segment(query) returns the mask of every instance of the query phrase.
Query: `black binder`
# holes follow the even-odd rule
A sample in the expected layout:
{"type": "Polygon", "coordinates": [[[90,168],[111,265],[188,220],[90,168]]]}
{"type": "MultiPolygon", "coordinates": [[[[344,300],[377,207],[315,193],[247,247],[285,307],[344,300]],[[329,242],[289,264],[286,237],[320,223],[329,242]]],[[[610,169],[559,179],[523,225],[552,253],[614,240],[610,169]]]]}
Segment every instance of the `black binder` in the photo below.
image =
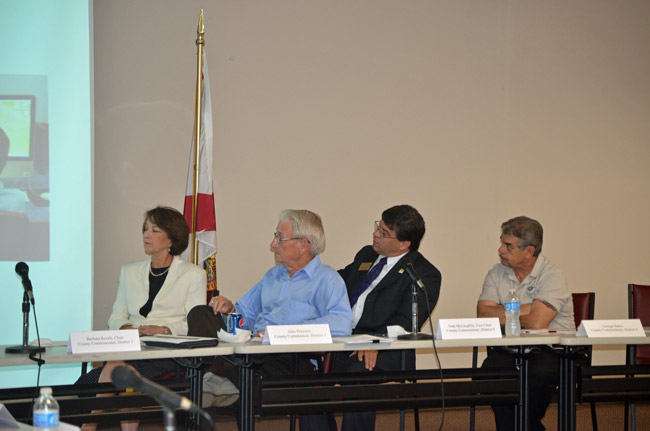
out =
{"type": "Polygon", "coordinates": [[[188,336],[166,335],[155,335],[153,336],[148,336],[140,337],[140,341],[144,342],[146,346],[151,347],[187,349],[214,347],[218,346],[219,342],[218,338],[196,337],[188,336]]]}

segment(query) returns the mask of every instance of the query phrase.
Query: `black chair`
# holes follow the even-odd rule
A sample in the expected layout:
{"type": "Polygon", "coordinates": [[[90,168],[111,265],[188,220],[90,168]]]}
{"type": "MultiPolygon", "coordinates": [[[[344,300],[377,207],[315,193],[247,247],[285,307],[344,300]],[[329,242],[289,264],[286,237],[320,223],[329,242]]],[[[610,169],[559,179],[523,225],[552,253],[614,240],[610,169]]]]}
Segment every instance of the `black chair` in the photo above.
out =
{"type": "MultiPolygon", "coordinates": [[[[643,327],[650,326],[650,286],[646,285],[628,284],[628,317],[631,319],[640,319],[643,327]]],[[[626,351],[626,365],[650,365],[650,345],[628,345],[626,351]]],[[[629,426],[630,421],[632,425],[632,430],[636,430],[636,418],[635,403],[626,401],[625,404],[624,429],[627,431],[629,426]]],[[[632,375],[627,377],[634,377],[632,375]]]]}

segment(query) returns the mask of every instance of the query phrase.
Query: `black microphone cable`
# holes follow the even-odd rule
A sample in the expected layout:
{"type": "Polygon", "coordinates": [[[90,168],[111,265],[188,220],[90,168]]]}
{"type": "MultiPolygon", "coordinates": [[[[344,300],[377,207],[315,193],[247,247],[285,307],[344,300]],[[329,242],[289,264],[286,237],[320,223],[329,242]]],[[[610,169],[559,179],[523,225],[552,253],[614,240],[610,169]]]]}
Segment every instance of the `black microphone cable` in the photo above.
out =
{"type": "Polygon", "coordinates": [[[435,358],[437,363],[439,367],[440,377],[441,399],[441,423],[440,421],[439,431],[442,431],[444,425],[445,415],[445,406],[444,383],[444,379],[442,366],[439,357],[436,345],[435,338],[435,333],[433,329],[432,320],[432,311],[429,305],[428,293],[425,288],[421,288],[425,295],[425,301],[429,318],[429,325],[431,330],[432,338],[432,343],[434,351],[435,358]]]}
{"type": "MultiPolygon", "coordinates": [[[[37,397],[40,391],[40,381],[41,367],[45,362],[42,358],[42,348],[40,340],[40,332],[38,324],[37,315],[31,282],[28,277],[29,268],[27,264],[21,261],[16,264],[15,269],[16,273],[21,279],[25,293],[31,303],[36,331],[38,348],[37,352],[33,352],[28,355],[29,359],[37,363],[37,379],[34,394],[33,392],[32,401],[30,409],[30,416],[32,415],[33,406],[35,398],[37,397]],[[37,358],[34,353],[39,353],[37,358]]],[[[29,308],[29,303],[27,305],[29,308]]]]}
{"type": "Polygon", "coordinates": [[[429,305],[428,293],[423,282],[421,280],[417,275],[411,261],[407,259],[404,262],[403,267],[412,279],[412,283],[419,287],[424,292],[426,308],[429,318],[429,324],[432,336],[432,342],[435,358],[439,368],[440,376],[441,398],[441,422],[439,427],[439,431],[442,431],[444,425],[445,415],[444,379],[442,366],[439,357],[435,341],[435,334],[432,323],[432,311],[429,305]]]}
{"type": "Polygon", "coordinates": [[[41,346],[39,329],[38,325],[36,312],[35,303],[32,303],[33,315],[36,329],[38,349],[38,357],[35,357],[35,353],[30,353],[29,358],[37,363],[37,378],[35,390],[33,394],[32,399],[30,410],[30,417],[34,416],[33,415],[33,408],[35,399],[39,396],[40,392],[40,381],[41,367],[45,362],[42,358],[42,350],[41,346]]]}

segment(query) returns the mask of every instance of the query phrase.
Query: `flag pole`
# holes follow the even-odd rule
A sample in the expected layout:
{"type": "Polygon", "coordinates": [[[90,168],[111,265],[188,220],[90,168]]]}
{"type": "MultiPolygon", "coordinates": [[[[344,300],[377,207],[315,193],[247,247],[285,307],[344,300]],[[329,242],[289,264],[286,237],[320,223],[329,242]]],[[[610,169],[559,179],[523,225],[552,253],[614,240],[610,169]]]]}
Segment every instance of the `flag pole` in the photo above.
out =
{"type": "Polygon", "coordinates": [[[195,103],[195,122],[193,153],[194,157],[193,174],[192,203],[191,245],[191,255],[192,263],[198,264],[198,247],[196,235],[197,218],[199,175],[201,126],[202,120],[202,92],[203,82],[202,77],[204,38],[204,24],[203,9],[201,9],[197,31],[197,37],[196,41],[197,49],[197,73],[195,103]]]}

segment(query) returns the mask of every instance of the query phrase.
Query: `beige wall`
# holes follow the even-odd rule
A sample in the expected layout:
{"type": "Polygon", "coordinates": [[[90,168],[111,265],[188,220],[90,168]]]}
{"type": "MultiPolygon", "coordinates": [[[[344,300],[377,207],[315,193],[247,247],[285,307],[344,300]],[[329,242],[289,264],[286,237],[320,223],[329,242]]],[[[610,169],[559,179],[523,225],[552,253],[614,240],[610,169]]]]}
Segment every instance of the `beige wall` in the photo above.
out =
{"type": "MultiPolygon", "coordinates": [[[[597,292],[596,318],[625,318],[627,282],[650,284],[650,32],[650,3],[646,1],[369,1],[254,1],[96,0],[94,6],[95,50],[95,265],[94,328],[104,329],[115,296],[120,265],[143,258],[140,233],[142,212],[157,204],[182,206],[193,118],[196,52],[194,41],[200,7],[204,8],[215,125],[214,178],[218,231],[218,275],[221,292],[236,300],[274,263],[268,249],[279,211],[287,207],[314,209],[323,217],[329,245],[322,259],[337,269],[348,263],[359,248],[370,241],[373,222],[386,207],[409,202],[422,212],[428,228],[421,250],[443,273],[442,293],[433,319],[475,316],[475,305],[485,273],[495,263],[500,222],[521,213],[538,219],[546,229],[544,253],[563,270],[573,291],[597,292]]],[[[446,353],[444,367],[468,360],[466,355],[446,353]]],[[[600,355],[622,357],[619,350],[600,355]]]]}

